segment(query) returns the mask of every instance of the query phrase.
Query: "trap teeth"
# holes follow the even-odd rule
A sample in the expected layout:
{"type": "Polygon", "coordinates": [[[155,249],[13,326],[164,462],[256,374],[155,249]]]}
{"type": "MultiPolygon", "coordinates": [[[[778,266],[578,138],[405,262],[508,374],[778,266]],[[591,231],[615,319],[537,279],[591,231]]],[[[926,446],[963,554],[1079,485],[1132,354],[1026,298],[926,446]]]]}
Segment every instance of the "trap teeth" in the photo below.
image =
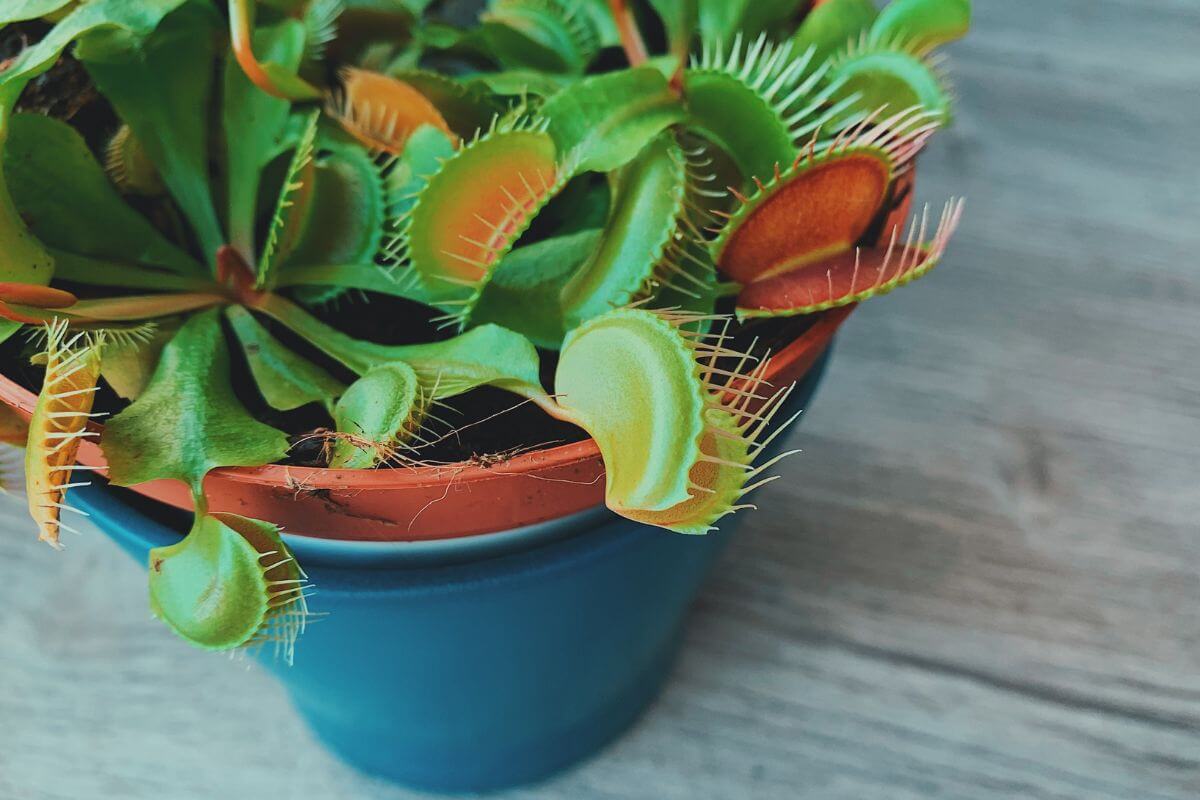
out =
{"type": "Polygon", "coordinates": [[[98,433],[87,428],[89,421],[97,416],[92,409],[100,373],[101,351],[104,344],[104,334],[70,333],[65,319],[45,325],[45,377],[29,424],[25,458],[25,480],[30,512],[38,526],[40,539],[59,549],[61,530],[75,531],[61,520],[63,511],[77,511],[66,503],[68,490],[87,485],[86,481],[71,480],[76,471],[87,471],[75,465],[81,443],[86,440],[98,438],[98,433]]]}

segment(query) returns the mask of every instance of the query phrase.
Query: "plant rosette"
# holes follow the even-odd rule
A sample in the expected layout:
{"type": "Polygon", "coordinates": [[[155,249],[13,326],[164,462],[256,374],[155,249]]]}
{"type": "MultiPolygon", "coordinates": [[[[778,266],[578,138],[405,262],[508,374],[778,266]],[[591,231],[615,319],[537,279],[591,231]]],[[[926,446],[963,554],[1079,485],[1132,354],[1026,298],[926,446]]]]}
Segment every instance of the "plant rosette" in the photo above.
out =
{"type": "Polygon", "coordinates": [[[853,306],[921,278],[940,262],[961,215],[961,201],[911,215],[914,159],[950,118],[950,93],[935,50],[967,31],[969,0],[830,0],[821,4],[651,0],[640,12],[622,1],[492,0],[470,21],[443,16],[439,4],[311,0],[230,0],[223,12],[208,0],[46,0],[0,9],[0,38],[26,44],[0,66],[0,397],[8,407],[5,441],[22,441],[28,502],[41,540],[61,548],[75,494],[98,472],[111,484],[193,513],[187,536],[146,553],[153,613],[194,646],[219,651],[277,643],[289,660],[308,619],[310,585],[296,537],[365,542],[434,542],[494,534],[569,518],[601,505],[631,522],[700,537],[751,506],[746,496],[772,479],[792,410],[791,388],[817,362],[853,306]],[[65,112],[42,98],[83,75],[95,91],[65,112]]]}

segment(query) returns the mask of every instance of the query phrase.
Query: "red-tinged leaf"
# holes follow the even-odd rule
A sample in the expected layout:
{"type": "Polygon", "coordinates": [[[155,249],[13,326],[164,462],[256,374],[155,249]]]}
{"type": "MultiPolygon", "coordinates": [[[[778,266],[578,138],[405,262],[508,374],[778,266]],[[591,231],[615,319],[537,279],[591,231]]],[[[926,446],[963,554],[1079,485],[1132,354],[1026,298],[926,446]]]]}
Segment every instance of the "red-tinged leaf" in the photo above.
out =
{"type": "Polygon", "coordinates": [[[330,110],[346,131],[368,147],[394,154],[400,154],[411,135],[423,125],[432,125],[453,138],[454,134],[438,109],[421,93],[403,81],[384,75],[354,68],[348,68],[342,72],[343,91],[330,110]]]}
{"type": "Polygon", "coordinates": [[[840,155],[824,161],[803,163],[748,201],[742,210],[734,214],[728,234],[718,241],[717,260],[721,269],[734,280],[746,284],[802,267],[834,253],[848,251],[859,240],[875,218],[886,195],[891,178],[892,166],[882,153],[862,151],[840,155]]]}
{"type": "Polygon", "coordinates": [[[72,307],[78,303],[74,295],[66,291],[30,284],[9,282],[0,284],[0,318],[24,324],[38,324],[55,316],[43,312],[48,309],[62,309],[72,307]]]}
{"type": "Polygon", "coordinates": [[[79,301],[64,312],[70,316],[84,321],[125,322],[148,320],[207,308],[228,302],[228,298],[221,295],[202,293],[181,293],[177,294],[152,294],[79,301]]]}
{"type": "Polygon", "coordinates": [[[932,239],[924,243],[928,220],[926,212],[918,225],[915,219],[910,226],[907,241],[901,243],[897,235],[889,246],[842,251],[795,269],[751,283],[743,289],[738,299],[738,317],[787,316],[807,314],[856,303],[888,292],[925,275],[937,265],[960,219],[962,202],[947,203],[932,239]]]}
{"type": "Polygon", "coordinates": [[[21,283],[0,283],[0,302],[11,303],[38,308],[49,309],[58,309],[67,308],[76,304],[77,298],[69,292],[62,290],[43,286],[21,283]]]}

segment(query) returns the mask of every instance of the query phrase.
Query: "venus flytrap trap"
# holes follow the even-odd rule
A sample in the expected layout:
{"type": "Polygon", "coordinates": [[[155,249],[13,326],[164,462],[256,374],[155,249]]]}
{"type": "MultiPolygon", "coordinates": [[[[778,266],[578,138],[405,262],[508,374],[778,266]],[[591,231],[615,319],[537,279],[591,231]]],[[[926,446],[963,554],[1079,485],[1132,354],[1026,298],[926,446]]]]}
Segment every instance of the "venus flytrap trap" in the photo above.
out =
{"type": "Polygon", "coordinates": [[[686,534],[708,533],[769,478],[790,387],[769,385],[770,360],[745,344],[754,318],[805,315],[866,300],[922,276],[939,261],[959,219],[961,203],[883,231],[921,148],[948,119],[949,97],[932,50],[966,32],[968,0],[895,0],[881,11],[869,0],[829,0],[807,13],[805,2],[490,0],[473,26],[458,27],[437,16],[438,2],[386,8],[357,0],[96,0],[80,5],[48,0],[0,12],[0,28],[50,14],[46,36],[0,68],[0,342],[25,325],[45,334],[41,391],[29,426],[4,426],[25,441],[30,507],[42,538],[57,546],[82,440],[98,438],[114,486],[168,479],[187,485],[196,511],[192,530],[179,543],[150,554],[151,607],[171,628],[198,647],[220,651],[272,643],[287,660],[308,618],[307,581],[276,524],[210,511],[204,480],[213,470],[285,463],[297,442],[325,441],[319,465],[337,470],[420,468],[438,444],[492,418],[455,425],[456,401],[485,387],[504,391],[591,435],[604,458],[607,505],[629,519],[686,534]],[[109,131],[78,130],[66,121],[15,111],[22,89],[72,48],[117,121],[109,131]],[[358,317],[405,334],[362,337],[358,317]],[[599,71],[621,48],[630,66],[599,71]]]}
{"type": "Polygon", "coordinates": [[[581,426],[595,438],[606,463],[608,507],[631,519],[683,533],[708,534],[722,517],[748,507],[738,504],[742,497],[770,480],[757,480],[775,461],[756,464],[769,440],[765,434],[791,388],[763,395],[766,362],[747,371],[753,356],[725,347],[728,321],[719,334],[700,334],[688,329],[703,317],[683,312],[654,312],[630,307],[600,316],[573,330],[564,344],[555,379],[557,415],[581,426]],[[736,365],[731,370],[720,365],[732,358],[736,365]],[[630,407],[643,410],[642,414],[629,414],[630,407]]]}
{"type": "Polygon", "coordinates": [[[197,517],[191,532],[179,543],[151,551],[149,567],[150,606],[154,614],[192,644],[208,650],[228,650],[274,642],[284,658],[290,661],[295,643],[308,620],[306,578],[280,537],[280,529],[269,524],[231,514],[207,514],[197,517]]]}
{"type": "Polygon", "coordinates": [[[46,368],[43,386],[29,424],[25,468],[26,488],[30,512],[38,526],[40,539],[59,549],[61,530],[74,530],[61,519],[63,511],[72,510],[64,502],[68,490],[78,485],[72,477],[82,470],[75,464],[82,439],[99,436],[96,431],[87,429],[89,420],[100,415],[91,413],[100,377],[101,352],[104,346],[103,333],[91,335],[85,332],[69,334],[66,321],[48,324],[45,351],[42,355],[46,368]]]}
{"type": "Polygon", "coordinates": [[[884,106],[895,110],[917,106],[944,117],[949,113],[950,100],[947,81],[932,50],[965,35],[970,26],[971,0],[893,0],[880,11],[872,0],[829,0],[814,9],[792,38],[799,47],[810,47],[827,61],[830,77],[842,87],[838,96],[862,113],[868,113],[884,106]]]}

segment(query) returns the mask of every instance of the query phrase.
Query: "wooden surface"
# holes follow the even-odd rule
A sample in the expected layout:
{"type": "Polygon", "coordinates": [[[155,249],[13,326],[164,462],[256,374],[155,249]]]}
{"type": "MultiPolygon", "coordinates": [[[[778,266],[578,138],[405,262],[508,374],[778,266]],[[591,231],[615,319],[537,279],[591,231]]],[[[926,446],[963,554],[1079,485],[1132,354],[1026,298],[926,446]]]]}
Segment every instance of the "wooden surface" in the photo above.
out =
{"type": "MultiPolygon", "coordinates": [[[[952,192],[969,196],[967,219],[944,268],[918,287],[867,305],[848,327],[824,392],[797,439],[807,453],[793,460],[703,596],[671,689],[635,732],[597,759],[551,785],[510,795],[527,800],[625,800],[1029,798],[1196,798],[1200,790],[1200,133],[1200,0],[978,0],[976,34],[953,52],[961,101],[958,125],[923,159],[921,197],[939,202],[952,192]]],[[[141,571],[96,533],[56,555],[33,541],[28,524],[8,505],[0,527],[0,799],[189,800],[300,797],[316,800],[397,800],[411,795],[367,781],[339,765],[312,741],[271,679],[242,665],[189,651],[149,619],[141,571]]]]}

